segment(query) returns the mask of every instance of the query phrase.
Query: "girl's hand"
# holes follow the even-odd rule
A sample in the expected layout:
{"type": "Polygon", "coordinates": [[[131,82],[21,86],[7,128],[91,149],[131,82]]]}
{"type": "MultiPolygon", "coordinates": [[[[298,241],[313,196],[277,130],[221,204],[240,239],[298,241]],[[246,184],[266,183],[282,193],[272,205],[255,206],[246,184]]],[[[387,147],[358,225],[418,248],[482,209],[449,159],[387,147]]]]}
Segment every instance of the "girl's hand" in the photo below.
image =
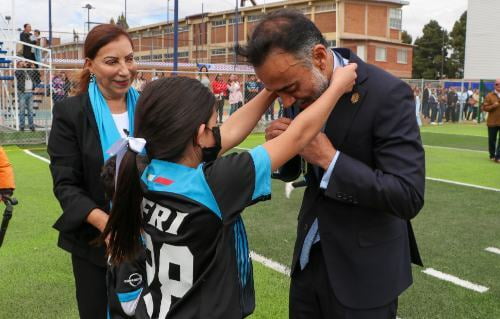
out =
{"type": "Polygon", "coordinates": [[[338,68],[333,72],[332,77],[330,82],[330,86],[334,87],[340,90],[344,94],[352,91],[354,84],[355,86],[355,81],[357,77],[356,71],[357,67],[357,63],[351,63],[343,68],[338,68]]]}

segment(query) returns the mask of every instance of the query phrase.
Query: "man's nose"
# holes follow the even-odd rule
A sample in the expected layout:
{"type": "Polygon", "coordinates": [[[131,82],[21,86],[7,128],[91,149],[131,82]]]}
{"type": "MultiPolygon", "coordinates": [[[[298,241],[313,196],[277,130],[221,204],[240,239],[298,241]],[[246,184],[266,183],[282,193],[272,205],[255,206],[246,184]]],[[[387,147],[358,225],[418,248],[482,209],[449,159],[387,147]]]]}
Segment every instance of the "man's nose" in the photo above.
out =
{"type": "Polygon", "coordinates": [[[290,107],[296,100],[293,96],[285,94],[279,94],[280,98],[281,97],[283,104],[284,107],[290,107]]]}

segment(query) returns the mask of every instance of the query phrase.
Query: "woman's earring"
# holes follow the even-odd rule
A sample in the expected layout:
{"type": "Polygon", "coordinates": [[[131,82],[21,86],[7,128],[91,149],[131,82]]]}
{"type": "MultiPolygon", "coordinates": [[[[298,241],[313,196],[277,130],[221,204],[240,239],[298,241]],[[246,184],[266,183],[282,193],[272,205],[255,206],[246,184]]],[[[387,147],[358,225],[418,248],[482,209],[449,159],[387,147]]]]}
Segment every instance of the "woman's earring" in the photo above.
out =
{"type": "Polygon", "coordinates": [[[94,73],[90,73],[90,82],[95,82],[96,78],[94,73]]]}

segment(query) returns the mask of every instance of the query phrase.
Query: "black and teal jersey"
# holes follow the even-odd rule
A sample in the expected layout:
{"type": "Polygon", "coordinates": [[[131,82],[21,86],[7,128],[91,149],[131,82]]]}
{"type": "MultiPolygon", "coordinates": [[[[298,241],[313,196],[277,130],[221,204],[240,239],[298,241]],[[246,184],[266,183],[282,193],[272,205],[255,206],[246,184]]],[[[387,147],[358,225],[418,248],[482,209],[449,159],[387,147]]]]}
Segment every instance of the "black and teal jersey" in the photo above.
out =
{"type": "Polygon", "coordinates": [[[228,155],[209,163],[203,163],[195,169],[167,161],[154,160],[146,167],[141,178],[144,194],[142,205],[144,236],[146,248],[146,272],[147,284],[142,293],[136,313],[136,318],[185,318],[222,319],[243,318],[253,312],[255,305],[252,269],[245,230],[240,214],[248,206],[259,201],[270,199],[271,186],[270,185],[271,165],[269,156],[266,150],[260,146],[248,152],[228,155]]]}

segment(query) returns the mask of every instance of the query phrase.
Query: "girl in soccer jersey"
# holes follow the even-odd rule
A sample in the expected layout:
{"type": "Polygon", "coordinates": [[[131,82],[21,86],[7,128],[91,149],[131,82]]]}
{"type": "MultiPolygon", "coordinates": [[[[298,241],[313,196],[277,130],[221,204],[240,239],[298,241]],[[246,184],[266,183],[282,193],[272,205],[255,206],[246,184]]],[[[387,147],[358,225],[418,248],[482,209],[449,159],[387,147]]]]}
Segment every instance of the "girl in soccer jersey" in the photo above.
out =
{"type": "Polygon", "coordinates": [[[314,103],[301,112],[281,135],[247,152],[235,153],[221,157],[217,156],[238,145],[249,135],[276,95],[266,89],[232,115],[220,128],[216,126],[215,98],[211,92],[197,80],[178,77],[157,80],[145,88],[137,104],[135,123],[135,138],[143,138],[146,142],[145,149],[149,162],[145,168],[138,168],[137,147],[130,146],[121,162],[111,214],[103,236],[109,239],[108,253],[112,263],[117,264],[125,260],[132,260],[141,250],[141,235],[146,248],[146,284],[138,296],[125,296],[124,302],[138,302],[135,318],[242,318],[252,313],[255,306],[252,269],[244,226],[240,214],[248,205],[271,198],[271,172],[301,151],[320,130],[339,98],[353,88],[356,65],[351,65],[334,72],[328,88],[314,103]]]}

